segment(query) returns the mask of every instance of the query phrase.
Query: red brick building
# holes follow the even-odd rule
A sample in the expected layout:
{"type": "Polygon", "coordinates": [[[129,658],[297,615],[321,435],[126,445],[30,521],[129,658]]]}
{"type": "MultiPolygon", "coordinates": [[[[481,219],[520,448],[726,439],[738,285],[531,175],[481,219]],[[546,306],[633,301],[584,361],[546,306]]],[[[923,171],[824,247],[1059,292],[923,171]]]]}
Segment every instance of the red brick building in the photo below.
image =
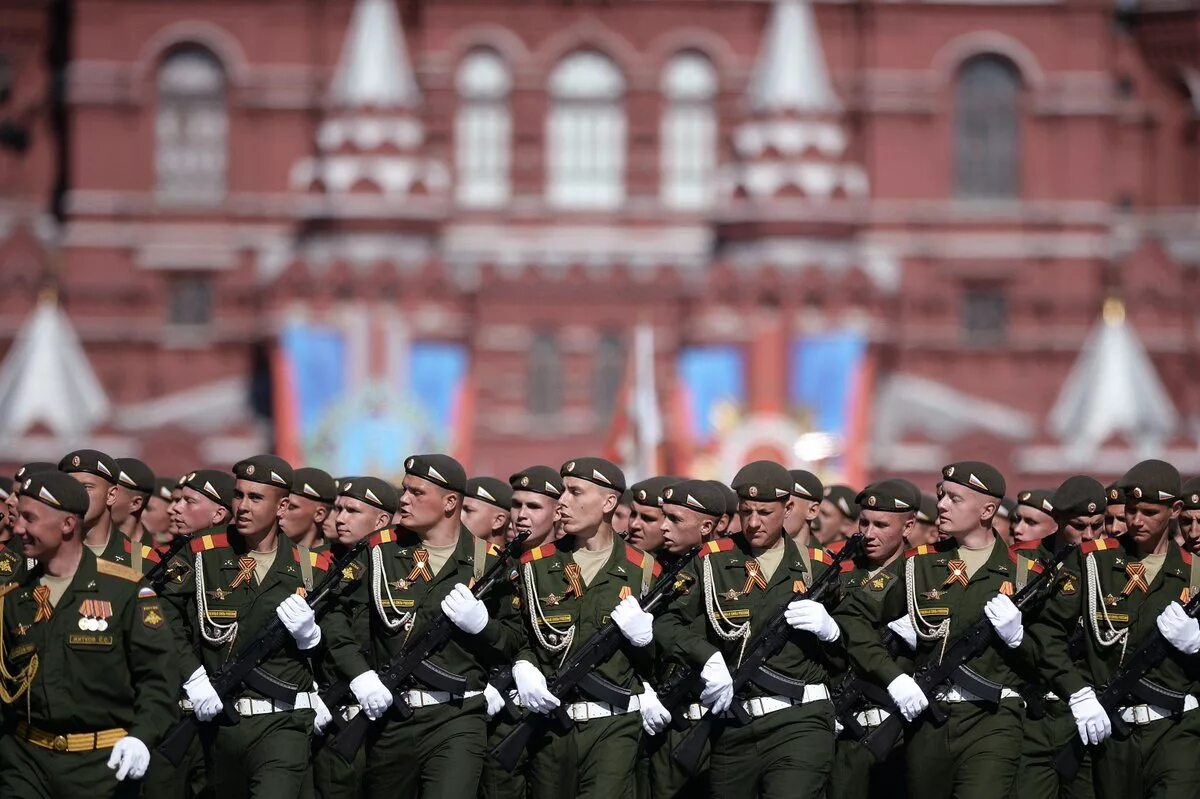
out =
{"type": "MultiPolygon", "coordinates": [[[[50,319],[50,355],[21,359],[12,346],[0,376],[0,461],[47,457],[84,442],[143,458],[164,472],[230,461],[269,445],[309,460],[311,428],[335,436],[345,419],[291,419],[284,349],[288,325],[321,324],[340,331],[340,381],[368,407],[394,425],[357,432],[386,449],[384,430],[404,427],[413,343],[453,344],[466,354],[449,430],[432,430],[480,473],[499,473],[606,447],[625,406],[618,399],[638,322],[652,326],[656,383],[670,467],[721,472],[751,452],[815,456],[799,439],[822,428],[797,398],[822,389],[798,379],[796,340],[832,332],[861,339],[844,423],[823,453],[844,452],[827,476],[899,473],[929,482],[944,461],[970,456],[994,460],[1020,485],[1048,483],[1080,469],[1111,476],[1148,451],[1197,473],[1200,223],[1200,6],[1193,0],[1140,2],[1120,8],[1085,0],[920,3],[769,0],[214,0],[164,3],[148,0],[0,1],[0,276],[0,339],[13,343],[45,286],[52,286],[98,382],[48,377],[47,361],[81,372],[67,327],[50,319]],[[681,423],[681,357],[697,348],[732,353],[735,389],[709,444],[704,419],[681,423]],[[88,394],[84,414],[71,414],[70,392],[88,394]]],[[[383,454],[358,462],[393,469],[383,454]]]]}

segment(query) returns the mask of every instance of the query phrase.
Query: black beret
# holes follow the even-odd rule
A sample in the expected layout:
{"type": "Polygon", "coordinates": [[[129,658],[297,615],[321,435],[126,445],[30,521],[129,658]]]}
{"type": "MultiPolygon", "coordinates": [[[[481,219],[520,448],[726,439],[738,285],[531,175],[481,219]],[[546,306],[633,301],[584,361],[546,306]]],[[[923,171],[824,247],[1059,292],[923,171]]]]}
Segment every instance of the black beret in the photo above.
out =
{"type": "Polygon", "coordinates": [[[15,471],[13,483],[15,490],[19,491],[24,479],[35,473],[45,471],[54,471],[58,470],[58,465],[48,462],[33,461],[24,464],[15,471]]]}
{"type": "Polygon", "coordinates": [[[89,505],[87,490],[76,480],[65,472],[48,470],[34,473],[26,478],[22,484],[21,495],[41,502],[54,509],[81,516],[85,514],[89,505]]]}
{"type": "Polygon", "coordinates": [[[1181,489],[1184,506],[1184,510],[1200,510],[1200,477],[1195,477],[1190,479],[1183,483],[1181,489]]]}
{"type": "Polygon", "coordinates": [[[1155,504],[1172,503],[1180,497],[1182,487],[1180,474],[1174,466],[1163,461],[1151,459],[1140,462],[1127,472],[1118,482],[1128,498],[1155,504]]]}
{"type": "Polygon", "coordinates": [[[842,483],[824,487],[823,497],[833,504],[846,516],[851,519],[857,519],[861,509],[855,500],[859,493],[842,483]]]}
{"type": "Polygon", "coordinates": [[[922,492],[920,508],[917,514],[918,521],[925,523],[935,523],[939,514],[937,508],[937,498],[932,495],[922,492]]]}
{"type": "Polygon", "coordinates": [[[212,501],[228,509],[232,508],[233,493],[235,482],[233,476],[229,473],[216,470],[204,469],[188,473],[179,479],[183,487],[191,489],[203,495],[212,501]]]}
{"type": "Polygon", "coordinates": [[[178,487],[182,478],[166,478],[160,477],[155,479],[155,486],[154,495],[166,501],[171,501],[174,488],[178,487]]]}
{"type": "Polygon", "coordinates": [[[290,493],[294,477],[294,472],[292,468],[287,462],[275,455],[261,454],[240,461],[235,464],[232,470],[236,480],[244,480],[283,489],[290,493]]]}
{"type": "Polygon", "coordinates": [[[1065,480],[1054,493],[1051,502],[1056,516],[1060,518],[1071,518],[1099,513],[1106,507],[1106,493],[1103,485],[1093,478],[1082,475],[1076,475],[1065,480]]]}
{"type": "Polygon", "coordinates": [[[394,514],[398,508],[399,497],[395,487],[386,481],[375,477],[367,476],[357,476],[340,483],[337,495],[359,500],[388,513],[394,514]]]}
{"type": "Polygon", "coordinates": [[[855,502],[861,509],[868,510],[901,513],[915,513],[920,509],[921,495],[919,489],[911,483],[902,479],[887,479],[868,486],[855,497],[855,502]]]}
{"type": "Polygon", "coordinates": [[[507,511],[512,508],[512,490],[508,484],[496,478],[484,476],[467,479],[465,495],[481,500],[507,511]]]}
{"type": "Polygon", "coordinates": [[[12,492],[13,486],[13,481],[6,477],[0,477],[0,500],[8,498],[12,492]]]}
{"type": "Polygon", "coordinates": [[[313,467],[301,467],[294,471],[290,493],[312,500],[326,504],[332,504],[338,494],[338,488],[332,476],[323,470],[313,467]]]}
{"type": "Polygon", "coordinates": [[[759,460],[742,467],[735,476],[731,484],[740,499],[765,502],[774,501],[784,502],[791,496],[792,478],[787,469],[774,461],[759,460]]]}
{"type": "Polygon", "coordinates": [[[106,454],[97,450],[81,449],[68,454],[58,463],[58,470],[64,473],[86,473],[101,477],[111,483],[116,483],[119,468],[115,460],[106,454]]]}
{"type": "Polygon", "coordinates": [[[1106,487],[1106,505],[1110,506],[1115,505],[1124,505],[1126,500],[1125,492],[1115,481],[1106,487]]]}
{"type": "Polygon", "coordinates": [[[621,469],[609,461],[602,458],[590,457],[584,457],[569,461],[562,466],[560,474],[563,478],[573,477],[585,480],[622,494],[626,488],[625,478],[621,469]]]}
{"type": "Polygon", "coordinates": [[[117,476],[117,482],[124,487],[149,495],[155,490],[155,476],[151,469],[143,462],[135,458],[120,458],[115,460],[119,468],[117,476]]]}
{"type": "Polygon", "coordinates": [[[676,505],[689,508],[706,515],[718,517],[727,513],[724,493],[715,481],[686,479],[663,488],[662,505],[676,505]]]}
{"type": "Polygon", "coordinates": [[[1003,499],[1005,494],[1005,480],[998,470],[986,463],[975,461],[963,461],[945,466],[942,471],[943,480],[962,485],[997,499],[1003,499]]]}
{"type": "Polygon", "coordinates": [[[444,454],[426,454],[424,455],[412,455],[405,460],[405,467],[406,473],[426,480],[458,494],[464,494],[466,490],[466,474],[462,465],[456,459],[444,454]]]}
{"type": "Polygon", "coordinates": [[[1013,499],[1005,497],[1001,499],[995,515],[1004,519],[1011,519],[1016,510],[1018,503],[1013,499]]]}
{"type": "Polygon", "coordinates": [[[739,498],[737,492],[729,485],[720,481],[712,480],[711,482],[720,488],[725,497],[725,514],[731,516],[737,513],[739,498]]]}
{"type": "Polygon", "coordinates": [[[796,469],[789,471],[793,484],[791,489],[794,496],[801,499],[820,503],[824,495],[823,484],[815,475],[805,470],[796,469]]]}
{"type": "Polygon", "coordinates": [[[634,502],[647,506],[658,507],[662,504],[664,489],[681,481],[681,478],[672,476],[655,476],[639,482],[630,487],[634,502]]]}
{"type": "Polygon", "coordinates": [[[1017,496],[1017,504],[1027,506],[1048,514],[1053,514],[1058,504],[1054,499],[1056,492],[1050,489],[1037,489],[1028,489],[1020,491],[1017,496]]]}
{"type": "Polygon", "coordinates": [[[562,479],[558,472],[547,466],[535,465],[513,474],[509,479],[509,485],[513,491],[527,491],[541,494],[557,500],[563,492],[562,479]]]}

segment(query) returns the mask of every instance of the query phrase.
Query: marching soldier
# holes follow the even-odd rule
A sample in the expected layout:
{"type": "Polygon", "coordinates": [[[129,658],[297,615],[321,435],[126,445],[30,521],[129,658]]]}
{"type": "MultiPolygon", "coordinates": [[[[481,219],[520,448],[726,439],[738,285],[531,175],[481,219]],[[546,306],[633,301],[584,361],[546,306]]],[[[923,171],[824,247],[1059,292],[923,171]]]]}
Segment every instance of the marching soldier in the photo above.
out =
{"type": "Polygon", "coordinates": [[[2,529],[3,535],[0,539],[0,590],[6,584],[20,582],[26,570],[26,559],[22,551],[20,541],[14,537],[13,532],[16,525],[19,484],[5,479],[7,484],[4,491],[4,506],[2,510],[5,521],[2,529]]]}
{"type": "Polygon", "coordinates": [[[824,488],[824,497],[819,510],[819,528],[816,532],[816,537],[821,547],[828,547],[832,544],[846,539],[855,532],[860,508],[853,501],[858,492],[846,485],[836,484],[824,488]]]}
{"type": "Polygon", "coordinates": [[[13,532],[13,525],[15,521],[15,512],[10,512],[8,508],[8,500],[12,494],[13,486],[12,480],[6,477],[0,477],[0,545],[11,539],[13,532]]]}
{"type": "Polygon", "coordinates": [[[1013,516],[1016,509],[1016,502],[1009,498],[1002,498],[993,521],[993,530],[1006,546],[1012,546],[1014,542],[1012,531],[1013,516]]]}
{"type": "Polygon", "coordinates": [[[1182,495],[1183,507],[1180,518],[1180,527],[1183,538],[1181,546],[1188,554],[1195,555],[1200,554],[1200,478],[1192,478],[1184,483],[1182,487],[1182,495]]]}
{"type": "Polygon", "coordinates": [[[58,469],[70,475],[84,486],[89,498],[89,507],[84,519],[84,543],[99,559],[131,567],[140,572],[148,571],[158,560],[157,553],[149,546],[140,543],[135,549],[132,543],[114,524],[111,512],[120,490],[117,481],[120,468],[114,459],[102,452],[84,449],[70,453],[59,462],[58,469]]]}
{"type": "Polygon", "coordinates": [[[1126,531],[1125,514],[1125,504],[1126,500],[1125,493],[1116,482],[1106,486],[1105,528],[1107,537],[1118,538],[1124,535],[1126,531]]]}
{"type": "Polygon", "coordinates": [[[792,477],[781,465],[761,460],[742,468],[731,483],[740,500],[741,533],[706,544],[700,561],[687,567],[697,585],[667,610],[656,625],[664,651],[699,671],[702,683],[701,704],[719,718],[712,740],[710,762],[711,793],[715,797],[817,797],[823,795],[833,759],[834,731],[829,681],[846,667],[840,629],[822,603],[791,598],[821,576],[831,559],[820,549],[800,550],[784,532],[784,522],[791,509],[792,477]],[[786,604],[786,620],[794,631],[782,649],[765,663],[763,679],[772,686],[765,690],[753,681],[741,696],[734,697],[732,679],[727,662],[737,666],[741,653],[763,623],[786,604]],[[751,719],[745,726],[724,714],[735,700],[751,719]]]}
{"type": "Polygon", "coordinates": [[[45,471],[32,474],[23,485],[16,531],[26,554],[38,563],[19,583],[6,585],[0,598],[3,644],[0,656],[0,693],[11,733],[0,737],[0,796],[11,799],[75,796],[104,797],[137,797],[150,758],[149,747],[155,745],[170,722],[174,694],[167,667],[172,647],[160,601],[151,588],[139,587],[140,573],[97,558],[83,543],[83,520],[91,505],[86,488],[64,473],[45,471]]]}
{"type": "MultiPolygon", "coordinates": [[[[720,538],[738,531],[740,523],[737,512],[738,500],[737,495],[730,486],[720,481],[709,480],[722,494],[725,501],[725,513],[719,518],[714,537],[720,538]]],[[[816,519],[813,524],[817,523],[816,519]]],[[[815,526],[811,529],[815,530],[815,526]]]]}
{"type": "MultiPolygon", "coordinates": [[[[1059,528],[1055,516],[1055,507],[1052,502],[1054,491],[1039,488],[1022,490],[1017,495],[1016,505],[1011,515],[1011,531],[1015,549],[1019,551],[1032,551],[1036,553],[1041,547],[1042,541],[1055,534],[1059,528]]],[[[1048,550],[1042,549],[1042,554],[1047,554],[1048,550]]]]}
{"type": "Polygon", "coordinates": [[[141,515],[141,522],[144,532],[143,539],[158,545],[169,542],[170,515],[169,510],[172,499],[172,492],[178,478],[156,478],[154,482],[154,489],[147,501],[146,506],[141,515]]]}
{"type": "Polygon", "coordinates": [[[305,584],[310,589],[313,583],[311,568],[305,568],[304,564],[312,561],[308,554],[325,552],[330,544],[323,535],[324,527],[334,512],[334,503],[337,496],[337,487],[332,477],[322,470],[310,467],[303,467],[294,471],[292,487],[279,518],[279,530],[291,540],[301,554],[301,562],[305,584]]]}
{"type": "Polygon", "coordinates": [[[626,490],[622,492],[617,509],[614,513],[612,525],[615,534],[623,538],[626,536],[629,524],[632,514],[632,504],[633,498],[632,491],[626,490]]]}
{"type": "Polygon", "coordinates": [[[931,545],[939,541],[939,534],[937,528],[937,498],[922,492],[921,497],[921,504],[916,514],[915,523],[907,532],[905,536],[905,545],[910,549],[923,545],[931,545]]]}
{"type": "Polygon", "coordinates": [[[793,539],[799,549],[815,546],[813,525],[818,516],[824,493],[822,483],[815,475],[805,470],[796,469],[789,472],[792,478],[793,509],[785,521],[785,534],[793,539]]]}
{"type": "Polygon", "coordinates": [[[1139,462],[1118,481],[1125,494],[1126,534],[1120,538],[1089,541],[1064,566],[1054,593],[1032,628],[1039,645],[1045,675],[1057,696],[1066,697],[1080,738],[1092,747],[1095,792],[1100,799],[1139,797],[1192,797],[1200,780],[1200,763],[1195,745],[1200,736],[1195,655],[1200,648],[1200,626],[1180,608],[1200,583],[1193,560],[1172,541],[1168,531],[1182,510],[1180,476],[1173,466],[1159,460],[1139,462]],[[1134,730],[1128,739],[1111,738],[1111,720],[1095,694],[1156,627],[1172,647],[1164,661],[1144,675],[1141,696],[1131,696],[1118,713],[1134,730]],[[1080,618],[1084,623],[1082,668],[1070,653],[1070,639],[1080,618]]]}
{"type": "Polygon", "coordinates": [[[655,476],[639,482],[629,488],[632,497],[631,506],[631,513],[625,540],[642,551],[653,554],[658,552],[663,544],[661,528],[663,517],[661,505],[663,491],[668,486],[678,482],[681,478],[668,476],[655,476]]]}
{"type": "Polygon", "coordinates": [[[462,521],[464,526],[477,538],[493,545],[502,546],[509,526],[509,513],[511,509],[511,496],[512,490],[507,483],[491,477],[478,477],[469,479],[463,500],[462,521]]]}
{"type": "Polygon", "coordinates": [[[526,637],[512,669],[521,704],[530,712],[548,713],[563,704],[574,725],[565,735],[547,735],[531,747],[529,773],[533,798],[625,796],[634,790],[634,775],[641,734],[642,676],[649,675],[653,658],[653,618],[639,607],[638,597],[647,591],[661,571],[655,559],[617,538],[611,523],[625,485],[621,470],[606,460],[588,457],[571,460],[559,470],[565,487],[558,506],[564,535],[559,544],[546,544],[525,553],[521,559],[521,600],[526,637]],[[594,694],[559,698],[548,692],[547,679],[577,643],[582,644],[612,619],[627,644],[595,672],[598,684],[594,694]]]}
{"type": "Polygon", "coordinates": [[[461,508],[467,480],[461,464],[445,454],[409,456],[398,513],[401,526],[387,528],[371,536],[369,571],[351,603],[342,603],[333,613],[349,634],[330,641],[328,652],[367,716],[375,722],[366,744],[366,797],[471,797],[477,793],[486,744],[485,689],[489,667],[511,660],[519,638],[512,616],[511,595],[501,590],[481,601],[467,588],[487,570],[488,546],[461,526],[461,508]],[[402,721],[384,715],[394,701],[394,694],[383,685],[378,673],[401,651],[410,634],[421,629],[443,612],[458,630],[447,646],[427,659],[428,667],[395,693],[412,708],[413,717],[402,721]],[[369,641],[369,653],[361,648],[369,641]]]}
{"type": "MultiPolygon", "coordinates": [[[[293,639],[259,665],[229,699],[240,717],[234,726],[207,725],[201,728],[209,786],[222,798],[297,797],[304,784],[312,732],[319,701],[312,689],[314,679],[310,659],[322,641],[323,631],[304,598],[299,552],[279,530],[278,517],[293,484],[293,470],[277,456],[258,455],[235,464],[231,525],[194,536],[189,545],[193,564],[189,580],[177,590],[186,599],[180,634],[191,646],[181,647],[184,688],[198,722],[210,722],[223,711],[223,702],[209,679],[243,644],[252,640],[278,617],[293,639]]],[[[188,505],[198,494],[195,478],[189,480],[180,504],[188,505]]],[[[313,567],[324,569],[328,561],[313,556],[313,567]]]]}
{"type": "MultiPolygon", "coordinates": [[[[141,518],[146,508],[148,500],[155,487],[155,476],[146,464],[136,458],[120,458],[115,460],[118,467],[115,496],[110,512],[113,525],[131,542],[144,543],[152,547],[157,542],[148,537],[143,541],[144,533],[141,518]]],[[[138,565],[134,564],[135,571],[139,569],[138,565]]]]}
{"type": "Polygon", "coordinates": [[[899,676],[893,659],[880,656],[879,646],[858,647],[856,641],[878,642],[879,630],[865,620],[875,616],[874,608],[881,604],[900,582],[892,565],[900,558],[906,536],[915,525],[921,498],[919,490],[906,480],[890,479],[870,485],[856,496],[855,503],[860,507],[859,530],[865,536],[863,549],[845,580],[846,595],[835,616],[845,633],[847,651],[854,670],[842,683],[843,690],[860,689],[864,696],[862,701],[841,711],[848,719],[838,738],[829,794],[831,798],[861,799],[901,794],[904,778],[903,753],[898,748],[885,762],[877,764],[871,754],[860,743],[861,737],[882,723],[890,714],[886,708],[891,704],[884,690],[899,676]],[[869,609],[866,613],[856,609],[865,605],[869,609]]]}

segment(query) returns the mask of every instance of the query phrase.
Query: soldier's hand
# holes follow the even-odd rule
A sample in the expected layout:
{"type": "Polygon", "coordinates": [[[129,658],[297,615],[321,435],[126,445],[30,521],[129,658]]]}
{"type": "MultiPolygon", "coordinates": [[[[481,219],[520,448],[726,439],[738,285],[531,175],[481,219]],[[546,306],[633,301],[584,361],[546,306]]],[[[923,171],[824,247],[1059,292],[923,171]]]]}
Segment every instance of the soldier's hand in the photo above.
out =
{"type": "Polygon", "coordinates": [[[906,721],[911,722],[929,706],[929,700],[913,678],[907,674],[899,674],[887,687],[887,691],[906,721]]]}
{"type": "Polygon", "coordinates": [[[545,676],[534,664],[523,660],[518,660],[513,664],[512,674],[522,705],[532,712],[545,714],[560,706],[560,700],[549,691],[545,676]]]}
{"type": "Polygon", "coordinates": [[[641,608],[639,601],[634,596],[629,596],[618,603],[611,613],[611,617],[626,639],[635,647],[643,647],[649,645],[653,639],[653,616],[641,608]]]}
{"type": "Polygon", "coordinates": [[[1102,742],[1111,735],[1111,720],[1096,696],[1093,689],[1089,686],[1081,689],[1070,696],[1069,703],[1072,714],[1075,720],[1079,736],[1085,744],[1096,745],[1102,742]]]}
{"type": "Polygon", "coordinates": [[[193,713],[198,721],[205,722],[210,721],[218,715],[223,710],[223,702],[213,687],[205,669],[201,665],[188,679],[183,686],[188,699],[192,705],[193,713]]]}
{"type": "Polygon", "coordinates": [[[648,735],[655,735],[663,730],[671,723],[672,715],[661,702],[652,686],[646,683],[644,693],[639,697],[640,703],[640,712],[644,729],[648,735]]]}
{"type": "Polygon", "coordinates": [[[319,735],[323,733],[327,726],[332,720],[332,715],[317,691],[314,691],[311,695],[315,714],[314,727],[315,732],[319,735]]]}
{"type": "Polygon", "coordinates": [[[486,706],[486,714],[489,719],[495,716],[504,706],[504,699],[498,690],[490,684],[485,685],[484,695],[486,706]]]}
{"type": "Polygon", "coordinates": [[[917,647],[917,638],[915,629],[909,616],[905,615],[894,620],[888,623],[887,627],[891,630],[908,646],[910,650],[915,651],[917,647]]]}
{"type": "Polygon", "coordinates": [[[983,612],[995,630],[998,637],[1004,642],[1007,647],[1014,649],[1020,646],[1024,636],[1021,612],[1005,594],[998,594],[985,604],[983,612]]]}
{"type": "Polygon", "coordinates": [[[1156,623],[1161,634],[1171,645],[1184,654],[1193,655],[1200,651],[1200,621],[1187,615],[1179,602],[1172,602],[1157,618],[1156,623]]]}
{"type": "Polygon", "coordinates": [[[282,601],[276,610],[276,614],[292,636],[301,651],[306,651],[311,649],[321,642],[322,632],[315,618],[315,614],[304,598],[297,594],[293,594],[282,601]]]}
{"type": "Polygon", "coordinates": [[[451,591],[441,602],[441,609],[452,622],[463,631],[472,635],[477,634],[485,628],[490,618],[485,604],[474,596],[472,592],[463,584],[459,583],[454,586],[451,591]]]}
{"type": "Polygon", "coordinates": [[[118,741],[113,748],[107,764],[108,768],[117,770],[115,776],[118,781],[123,781],[127,779],[138,780],[144,776],[149,765],[150,755],[148,748],[141,740],[130,736],[126,736],[118,741]]]}
{"type": "Polygon", "coordinates": [[[825,608],[818,602],[810,600],[795,600],[788,605],[785,611],[785,620],[794,629],[812,633],[820,640],[824,642],[834,642],[840,637],[840,630],[836,623],[825,608]]]}
{"type": "Polygon", "coordinates": [[[362,709],[369,719],[373,721],[378,719],[386,712],[393,702],[392,692],[385,687],[374,670],[367,670],[351,680],[350,685],[351,690],[362,709]]]}
{"type": "Polygon", "coordinates": [[[733,699],[733,680],[722,655],[718,652],[711,656],[701,670],[701,678],[703,682],[703,687],[701,693],[701,704],[709,708],[710,712],[716,715],[723,713],[728,709],[733,699]]]}

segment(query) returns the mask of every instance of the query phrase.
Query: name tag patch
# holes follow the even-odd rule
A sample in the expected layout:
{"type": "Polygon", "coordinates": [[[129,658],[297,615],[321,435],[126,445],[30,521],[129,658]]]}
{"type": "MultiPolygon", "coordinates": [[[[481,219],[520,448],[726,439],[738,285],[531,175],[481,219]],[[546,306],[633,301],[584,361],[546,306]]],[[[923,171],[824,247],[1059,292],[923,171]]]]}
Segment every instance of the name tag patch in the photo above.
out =
{"type": "Polygon", "coordinates": [[[75,647],[111,647],[114,642],[114,636],[110,635],[96,634],[83,634],[77,633],[68,635],[68,645],[75,647]]]}

